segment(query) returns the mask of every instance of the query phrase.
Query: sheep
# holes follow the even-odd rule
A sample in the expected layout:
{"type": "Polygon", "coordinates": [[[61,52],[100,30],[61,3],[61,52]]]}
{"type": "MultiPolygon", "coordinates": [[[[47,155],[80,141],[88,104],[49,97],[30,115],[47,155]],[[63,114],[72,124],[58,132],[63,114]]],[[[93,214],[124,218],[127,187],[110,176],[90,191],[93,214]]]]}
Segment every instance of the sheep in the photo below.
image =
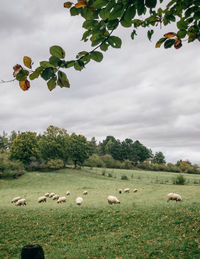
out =
{"type": "Polygon", "coordinates": [[[58,198],[57,203],[67,202],[66,201],[66,197],[62,196],[64,197],[59,197],[59,200],[58,198]]]}
{"type": "Polygon", "coordinates": [[[56,194],[52,192],[52,193],[49,194],[49,198],[51,198],[56,194]]]}
{"type": "Polygon", "coordinates": [[[120,201],[116,198],[118,197],[113,196],[109,196],[107,197],[108,203],[112,205],[113,204],[120,204],[120,201]]]}
{"type": "Polygon", "coordinates": [[[18,206],[22,206],[20,205],[26,206],[27,203],[25,199],[19,199],[16,203],[15,205],[18,206]]]}
{"type": "Polygon", "coordinates": [[[50,194],[47,192],[47,194],[46,192],[44,196],[46,197],[49,197],[50,194]]]}
{"type": "Polygon", "coordinates": [[[76,199],[76,203],[77,205],[81,205],[83,201],[83,198],[81,197],[77,197],[76,199]]]}
{"type": "Polygon", "coordinates": [[[88,193],[88,191],[86,189],[84,192],[83,190],[83,195],[87,195],[88,193]]]}
{"type": "Polygon", "coordinates": [[[122,189],[120,189],[118,190],[119,194],[122,194],[122,189]]]}
{"type": "Polygon", "coordinates": [[[46,202],[46,197],[44,196],[42,196],[38,198],[38,203],[46,202]]]}
{"type": "Polygon", "coordinates": [[[70,195],[70,191],[67,191],[66,194],[68,197],[70,195]]]}
{"type": "Polygon", "coordinates": [[[129,193],[130,192],[130,188],[125,188],[124,191],[125,193],[129,193]]]}
{"type": "Polygon", "coordinates": [[[60,196],[57,194],[56,194],[51,198],[54,200],[58,200],[60,196]]]}
{"type": "Polygon", "coordinates": [[[166,196],[168,197],[167,203],[168,202],[171,200],[175,200],[177,202],[178,201],[182,201],[182,197],[178,194],[174,193],[170,193],[166,196]]]}
{"type": "Polygon", "coordinates": [[[139,189],[134,189],[133,191],[134,193],[139,191],[137,190],[139,189]]]}
{"type": "Polygon", "coordinates": [[[18,197],[14,197],[11,202],[11,203],[15,203],[22,198],[19,196],[18,197]]]}

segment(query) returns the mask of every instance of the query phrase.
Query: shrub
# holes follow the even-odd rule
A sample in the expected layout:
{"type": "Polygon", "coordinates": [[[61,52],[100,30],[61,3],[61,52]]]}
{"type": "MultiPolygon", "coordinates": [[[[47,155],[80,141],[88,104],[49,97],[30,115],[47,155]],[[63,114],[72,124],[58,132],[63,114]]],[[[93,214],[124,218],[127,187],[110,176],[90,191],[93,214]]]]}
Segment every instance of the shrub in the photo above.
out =
{"type": "Polygon", "coordinates": [[[63,160],[59,159],[52,159],[47,162],[47,167],[50,169],[57,169],[55,170],[59,169],[64,168],[64,164],[63,160]]]}
{"type": "Polygon", "coordinates": [[[133,169],[134,168],[130,160],[126,160],[121,163],[121,168],[124,169],[133,169]]]}
{"type": "Polygon", "coordinates": [[[8,154],[7,153],[4,153],[0,154],[0,178],[16,178],[24,174],[25,172],[25,170],[23,164],[19,161],[12,160],[12,161],[8,158],[8,154]]]}
{"type": "Polygon", "coordinates": [[[121,178],[121,180],[129,180],[129,179],[126,175],[122,175],[121,178]]]}
{"type": "Polygon", "coordinates": [[[102,171],[102,175],[105,176],[106,170],[104,168],[102,171]]]}
{"type": "Polygon", "coordinates": [[[180,185],[184,185],[186,181],[185,177],[184,176],[180,174],[181,175],[179,175],[173,179],[173,184],[180,185]]]}
{"type": "Polygon", "coordinates": [[[100,156],[96,155],[98,154],[94,154],[91,156],[86,160],[85,159],[84,165],[90,167],[105,167],[105,165],[103,161],[100,156]]]}
{"type": "Polygon", "coordinates": [[[110,173],[108,173],[108,177],[112,177],[114,176],[110,173]]]}

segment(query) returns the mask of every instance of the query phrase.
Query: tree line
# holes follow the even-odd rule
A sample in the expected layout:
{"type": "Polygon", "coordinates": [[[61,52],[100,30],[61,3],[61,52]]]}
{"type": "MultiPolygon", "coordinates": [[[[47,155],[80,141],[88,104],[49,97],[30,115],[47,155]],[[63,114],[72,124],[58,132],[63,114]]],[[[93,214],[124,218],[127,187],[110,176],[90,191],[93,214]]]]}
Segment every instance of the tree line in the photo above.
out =
{"type": "Polygon", "coordinates": [[[157,152],[153,154],[152,150],[147,147],[137,140],[135,141],[129,138],[121,141],[113,136],[108,136],[98,144],[94,136],[89,142],[85,136],[73,133],[69,136],[67,130],[51,125],[42,133],[38,134],[34,132],[20,132],[12,131],[9,136],[5,131],[0,137],[0,177],[8,176],[10,175],[14,177],[23,174],[27,170],[31,171],[40,170],[53,170],[63,168],[70,164],[76,168],[83,165],[93,167],[101,167],[120,168],[131,169],[138,168],[150,170],[195,173],[199,173],[198,166],[193,165],[188,161],[178,161],[175,165],[171,164],[166,164],[165,158],[162,152],[157,152]]]}

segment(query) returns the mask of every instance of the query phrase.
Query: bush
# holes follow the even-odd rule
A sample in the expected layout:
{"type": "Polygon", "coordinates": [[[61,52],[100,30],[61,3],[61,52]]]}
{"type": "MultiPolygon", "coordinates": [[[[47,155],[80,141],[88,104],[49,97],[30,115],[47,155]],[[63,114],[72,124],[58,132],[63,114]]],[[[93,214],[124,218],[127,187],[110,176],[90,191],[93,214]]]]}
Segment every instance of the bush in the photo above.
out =
{"type": "Polygon", "coordinates": [[[129,179],[126,175],[122,175],[121,178],[121,180],[129,180],[129,179]]]}
{"type": "Polygon", "coordinates": [[[112,177],[114,176],[110,173],[108,173],[108,177],[112,177]]]}
{"type": "Polygon", "coordinates": [[[134,168],[130,160],[126,160],[121,163],[121,168],[124,169],[133,169],[134,168]]]}
{"type": "Polygon", "coordinates": [[[180,185],[184,185],[186,181],[185,177],[184,176],[180,174],[181,175],[179,175],[173,179],[173,184],[180,185]]]}
{"type": "Polygon", "coordinates": [[[101,158],[101,157],[96,154],[94,154],[91,156],[86,160],[85,159],[84,165],[90,167],[105,167],[105,165],[101,158]]]}
{"type": "Polygon", "coordinates": [[[47,162],[47,167],[50,169],[54,169],[55,170],[59,169],[64,168],[64,164],[63,160],[59,159],[52,159],[47,162]]]}
{"type": "Polygon", "coordinates": [[[10,160],[9,161],[8,155],[7,153],[3,153],[1,154],[0,155],[0,178],[16,178],[24,174],[25,172],[24,166],[23,165],[20,161],[10,160]]]}

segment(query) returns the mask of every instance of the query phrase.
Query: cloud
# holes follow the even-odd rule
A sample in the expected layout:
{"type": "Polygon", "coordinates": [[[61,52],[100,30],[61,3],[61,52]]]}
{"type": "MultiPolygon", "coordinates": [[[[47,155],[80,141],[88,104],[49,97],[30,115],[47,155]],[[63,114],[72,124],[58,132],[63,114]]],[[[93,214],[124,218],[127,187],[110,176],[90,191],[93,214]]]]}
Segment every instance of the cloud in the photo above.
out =
{"type": "MultiPolygon", "coordinates": [[[[115,33],[123,39],[122,49],[111,49],[104,54],[104,60],[100,63],[91,62],[81,73],[70,68],[66,72],[71,84],[71,89],[57,88],[50,93],[43,79],[31,82],[31,89],[26,92],[21,91],[17,83],[0,84],[0,119],[1,123],[0,131],[27,130],[42,132],[50,125],[54,125],[67,129],[69,133],[76,132],[84,135],[89,139],[94,136],[99,140],[105,139],[106,135],[112,135],[122,140],[128,138],[137,139],[154,151],[163,151],[168,161],[176,161],[180,159],[188,159],[195,163],[199,163],[200,152],[198,148],[200,144],[200,124],[198,119],[200,114],[199,98],[200,94],[199,83],[199,69],[200,61],[197,54],[199,48],[198,43],[185,44],[181,49],[154,49],[155,43],[165,32],[165,28],[156,32],[151,43],[146,36],[146,32],[139,31],[138,36],[133,42],[130,37],[130,30],[120,29],[115,33]]],[[[62,3],[52,0],[34,1],[30,7],[30,2],[23,0],[19,2],[9,0],[3,0],[3,5],[0,11],[0,22],[4,25],[0,27],[1,47],[0,79],[12,79],[12,67],[17,63],[21,63],[24,55],[30,56],[37,67],[39,61],[49,59],[49,47],[53,45],[61,45],[66,51],[67,58],[73,59],[78,52],[90,48],[88,43],[80,41],[83,30],[81,26],[82,20],[77,17],[70,17],[68,11],[62,7],[62,3]]]]}

